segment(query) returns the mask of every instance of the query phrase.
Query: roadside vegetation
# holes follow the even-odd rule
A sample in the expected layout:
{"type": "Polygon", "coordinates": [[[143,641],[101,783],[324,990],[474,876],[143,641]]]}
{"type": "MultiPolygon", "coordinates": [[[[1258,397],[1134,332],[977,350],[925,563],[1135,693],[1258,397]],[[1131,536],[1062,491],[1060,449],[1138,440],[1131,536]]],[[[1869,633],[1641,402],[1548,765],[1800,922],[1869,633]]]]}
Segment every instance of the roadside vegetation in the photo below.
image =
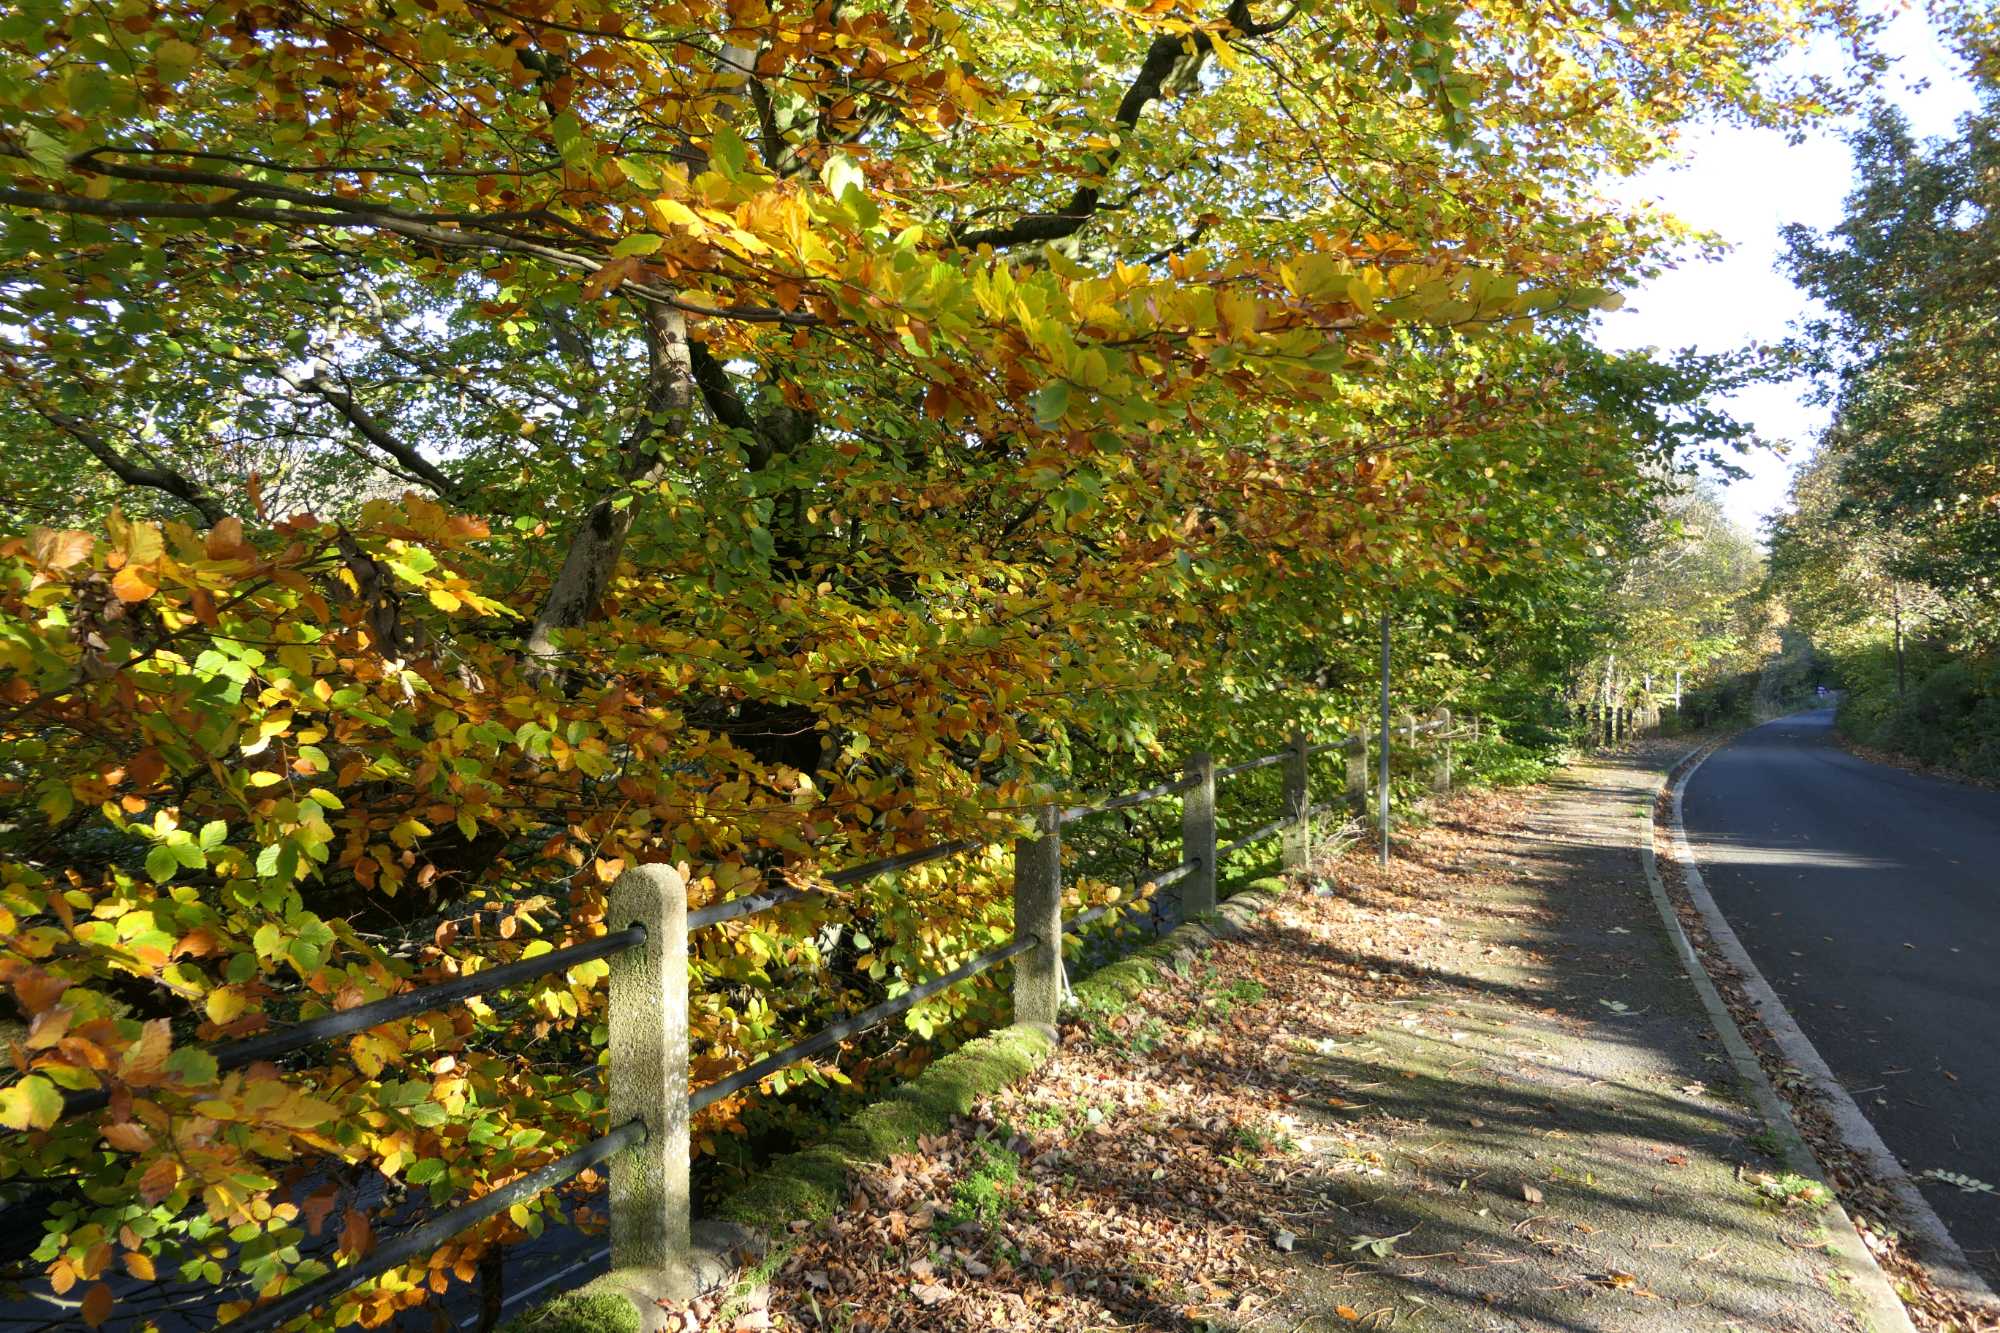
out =
{"type": "Polygon", "coordinates": [[[1770,582],[1795,631],[1808,637],[1843,693],[1840,730],[1858,744],[1990,782],[2000,780],[2000,457],[1992,433],[2000,396],[2000,219],[1994,214],[2000,163],[2000,112],[1993,100],[1990,18],[1968,18],[1960,31],[1979,66],[1985,103],[1950,138],[1920,142],[1892,111],[1877,111],[1852,141],[1861,180],[1840,223],[1824,234],[1796,228],[1789,237],[1792,276],[1829,309],[1828,319],[1801,331],[1801,351],[1823,375],[1835,410],[1833,423],[1793,488],[1793,510],[1773,525],[1770,582]]]}

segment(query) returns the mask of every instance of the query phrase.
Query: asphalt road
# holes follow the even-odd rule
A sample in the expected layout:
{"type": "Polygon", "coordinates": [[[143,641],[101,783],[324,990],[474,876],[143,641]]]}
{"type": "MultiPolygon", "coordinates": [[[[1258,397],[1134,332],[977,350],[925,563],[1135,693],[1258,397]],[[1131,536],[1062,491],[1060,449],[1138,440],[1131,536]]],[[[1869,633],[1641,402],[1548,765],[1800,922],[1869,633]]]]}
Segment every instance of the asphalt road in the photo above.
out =
{"type": "MultiPolygon", "coordinates": [[[[1683,820],[1698,863],[1720,909],[1802,1029],[1912,1175],[1937,1167],[2000,1187],[2000,792],[1924,777],[1858,759],[1837,745],[1828,709],[1785,718],[1752,730],[1705,761],[1686,788],[1683,820]]],[[[1921,1179],[1919,1184],[1972,1262],[1992,1280],[2000,1278],[2000,1194],[1967,1192],[1921,1179]]]]}

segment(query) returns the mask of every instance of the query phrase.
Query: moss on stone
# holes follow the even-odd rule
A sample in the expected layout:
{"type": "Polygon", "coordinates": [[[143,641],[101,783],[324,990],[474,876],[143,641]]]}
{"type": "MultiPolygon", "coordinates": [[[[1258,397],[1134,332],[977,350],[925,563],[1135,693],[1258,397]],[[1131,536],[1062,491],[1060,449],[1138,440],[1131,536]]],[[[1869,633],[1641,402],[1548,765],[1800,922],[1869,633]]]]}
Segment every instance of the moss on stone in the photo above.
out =
{"type": "Polygon", "coordinates": [[[532,1309],[500,1325],[499,1333],[637,1333],[641,1326],[639,1312],[628,1297],[618,1292],[594,1291],[587,1286],[532,1309]]]}
{"type": "Polygon", "coordinates": [[[1052,1055],[1055,1043],[1046,1031],[1016,1026],[994,1032],[937,1061],[887,1099],[863,1109],[819,1144],[780,1158],[724,1203],[718,1212],[727,1219],[776,1234],[793,1220],[817,1220],[846,1198],[848,1175],[853,1168],[883,1161],[914,1148],[920,1138],[947,1130],[952,1116],[968,1114],[979,1099],[1015,1083],[1052,1055]]]}

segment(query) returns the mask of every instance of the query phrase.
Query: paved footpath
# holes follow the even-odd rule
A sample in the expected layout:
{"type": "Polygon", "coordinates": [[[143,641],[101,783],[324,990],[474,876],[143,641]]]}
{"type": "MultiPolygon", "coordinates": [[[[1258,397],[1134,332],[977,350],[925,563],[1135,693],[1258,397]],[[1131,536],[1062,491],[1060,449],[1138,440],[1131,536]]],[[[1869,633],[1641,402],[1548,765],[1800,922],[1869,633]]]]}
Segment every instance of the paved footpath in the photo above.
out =
{"type": "Polygon", "coordinates": [[[1287,1301],[1313,1327],[1355,1326],[1350,1313],[1402,1330],[1829,1330],[1867,1327],[1851,1275],[1827,1246],[1822,1213],[1809,1202],[1784,1202],[1784,1169],[1760,1149],[1762,1124],[1739,1089],[1695,990],[1671,952],[1636,854],[1638,814],[1677,748],[1657,743],[1632,756],[1583,765],[1530,803],[1491,797],[1472,820],[1444,820],[1406,849],[1417,870],[1405,883],[1341,865],[1335,872],[1365,906],[1399,890],[1439,922],[1408,959],[1386,958],[1422,976],[1416,995],[1387,1007],[1363,1037],[1324,1041],[1323,1068],[1343,1089],[1313,1108],[1344,1151],[1379,1165],[1382,1175],[1333,1169],[1325,1181],[1330,1210],[1311,1229],[1317,1258],[1361,1264],[1330,1272],[1301,1264],[1303,1300],[1287,1301]],[[1385,1258],[1351,1236],[1402,1236],[1385,1258]]]}

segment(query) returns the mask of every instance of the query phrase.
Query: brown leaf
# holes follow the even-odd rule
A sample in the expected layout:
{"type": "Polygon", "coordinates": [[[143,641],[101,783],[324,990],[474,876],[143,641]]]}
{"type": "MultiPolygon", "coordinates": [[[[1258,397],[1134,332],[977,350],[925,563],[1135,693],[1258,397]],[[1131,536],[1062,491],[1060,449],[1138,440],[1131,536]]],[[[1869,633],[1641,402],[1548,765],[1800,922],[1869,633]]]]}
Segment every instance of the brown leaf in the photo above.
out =
{"type": "Polygon", "coordinates": [[[94,539],[89,532],[74,530],[55,530],[38,528],[33,530],[31,538],[31,550],[37,562],[50,569],[58,571],[69,568],[89,556],[94,546],[94,539]]]}
{"type": "Polygon", "coordinates": [[[101,1282],[94,1285],[86,1295],[82,1303],[81,1314],[85,1322],[93,1328],[101,1326],[109,1316],[115,1303],[111,1287],[101,1282]]]}
{"type": "Polygon", "coordinates": [[[1524,1183],[1521,1187],[1522,1198],[1527,1202],[1538,1205],[1544,1202],[1543,1192],[1533,1185],[1524,1183]]]}

